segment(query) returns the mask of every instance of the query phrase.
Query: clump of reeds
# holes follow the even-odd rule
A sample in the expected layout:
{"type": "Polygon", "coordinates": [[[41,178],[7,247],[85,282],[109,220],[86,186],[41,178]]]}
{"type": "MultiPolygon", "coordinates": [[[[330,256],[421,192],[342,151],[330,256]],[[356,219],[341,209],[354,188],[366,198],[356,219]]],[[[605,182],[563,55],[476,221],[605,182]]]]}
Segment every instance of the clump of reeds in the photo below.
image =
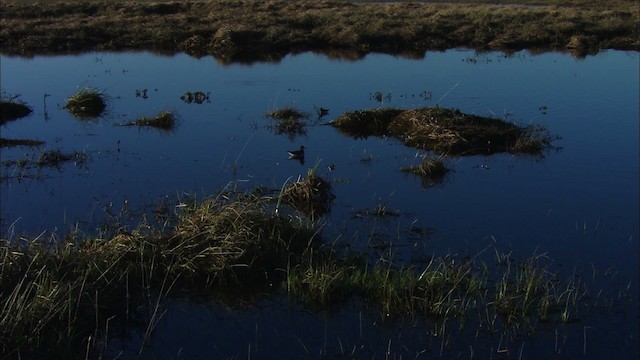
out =
{"type": "Polygon", "coordinates": [[[7,122],[18,119],[29,115],[33,110],[25,104],[21,102],[16,102],[14,98],[7,101],[5,100],[0,100],[0,125],[3,125],[7,122]]]}
{"type": "Polygon", "coordinates": [[[305,177],[300,177],[294,182],[285,187],[281,194],[281,200],[295,209],[313,217],[316,215],[323,215],[329,211],[334,197],[330,183],[315,173],[317,165],[310,169],[305,177]]]}
{"type": "Polygon", "coordinates": [[[169,131],[174,129],[176,125],[176,116],[172,113],[168,111],[163,111],[152,117],[142,117],[138,119],[124,124],[124,126],[152,127],[160,130],[169,131]]]}
{"type": "Polygon", "coordinates": [[[302,112],[294,108],[286,107],[285,108],[277,109],[267,113],[266,116],[276,121],[276,125],[272,127],[277,134],[285,134],[292,138],[298,135],[306,135],[306,124],[303,120],[308,118],[308,114],[302,112]]]}
{"type": "Polygon", "coordinates": [[[90,88],[84,88],[76,93],[67,100],[65,107],[70,113],[79,118],[92,118],[100,116],[106,110],[106,98],[103,92],[90,88]]]}

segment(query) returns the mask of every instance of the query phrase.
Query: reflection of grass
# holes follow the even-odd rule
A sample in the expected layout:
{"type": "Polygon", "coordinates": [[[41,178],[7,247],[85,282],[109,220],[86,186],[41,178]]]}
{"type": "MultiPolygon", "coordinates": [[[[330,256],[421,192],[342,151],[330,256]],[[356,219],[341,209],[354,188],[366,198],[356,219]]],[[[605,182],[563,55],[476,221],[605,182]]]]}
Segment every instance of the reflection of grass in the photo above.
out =
{"type": "Polygon", "coordinates": [[[154,117],[142,117],[138,119],[124,124],[124,126],[140,126],[153,127],[162,130],[168,131],[173,130],[176,124],[176,119],[174,114],[168,111],[164,111],[159,113],[154,117]]]}
{"type": "Polygon", "coordinates": [[[79,91],[67,99],[65,107],[70,113],[79,118],[92,118],[100,116],[106,108],[106,103],[104,94],[100,91],[90,88],[86,88],[79,91]]]}

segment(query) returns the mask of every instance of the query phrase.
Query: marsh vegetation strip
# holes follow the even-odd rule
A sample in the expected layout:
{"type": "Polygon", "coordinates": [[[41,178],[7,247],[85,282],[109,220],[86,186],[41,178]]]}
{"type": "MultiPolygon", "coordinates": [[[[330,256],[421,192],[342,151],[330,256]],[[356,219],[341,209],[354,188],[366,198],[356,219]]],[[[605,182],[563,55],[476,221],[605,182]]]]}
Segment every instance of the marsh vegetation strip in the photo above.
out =
{"type": "MultiPolygon", "coordinates": [[[[370,52],[402,53],[421,58],[426,50],[465,47],[484,49],[516,50],[527,48],[554,49],[570,49],[580,55],[604,49],[639,49],[637,6],[633,0],[620,0],[603,5],[597,1],[563,1],[557,7],[555,2],[545,2],[539,7],[502,6],[465,1],[461,4],[440,4],[412,2],[290,1],[281,0],[259,1],[227,1],[137,2],[125,0],[116,1],[28,2],[11,0],[0,3],[2,18],[0,34],[4,54],[64,53],[95,50],[150,50],[166,52],[186,52],[193,55],[211,54],[223,61],[241,60],[278,59],[287,53],[312,50],[357,57],[370,52]]],[[[541,4],[534,0],[520,3],[541,4]]]]}
{"type": "Polygon", "coordinates": [[[409,146],[449,155],[466,155],[487,154],[503,152],[520,153],[535,155],[542,155],[544,151],[550,147],[553,139],[542,127],[528,126],[522,127],[507,121],[463,113],[458,110],[432,107],[412,110],[384,109],[363,110],[345,113],[335,120],[332,125],[347,134],[356,137],[393,135],[409,146]]]}
{"type": "Polygon", "coordinates": [[[219,299],[268,291],[287,294],[315,310],[341,306],[352,298],[362,298],[382,319],[405,316],[434,318],[440,324],[457,319],[498,332],[511,331],[526,334],[534,333],[537,321],[568,322],[576,318],[584,308],[589,290],[573,277],[561,277],[548,269],[542,256],[516,261],[496,250],[497,261],[503,266],[495,268],[473,258],[462,259],[452,256],[433,258],[425,265],[405,266],[386,261],[371,261],[367,256],[339,251],[323,242],[318,228],[294,216],[282,216],[268,210],[276,198],[251,195],[221,194],[214,198],[185,205],[172,229],[155,228],[144,223],[131,232],[117,232],[104,238],[84,238],[75,233],[62,238],[3,239],[0,243],[0,299],[3,304],[0,315],[0,341],[2,353],[17,357],[44,356],[53,351],[59,356],[75,357],[84,352],[99,353],[99,339],[106,338],[109,328],[127,326],[150,327],[156,319],[143,314],[157,311],[156,299],[179,294],[183,296],[208,294],[219,299]],[[491,320],[500,315],[501,321],[491,320]]]}

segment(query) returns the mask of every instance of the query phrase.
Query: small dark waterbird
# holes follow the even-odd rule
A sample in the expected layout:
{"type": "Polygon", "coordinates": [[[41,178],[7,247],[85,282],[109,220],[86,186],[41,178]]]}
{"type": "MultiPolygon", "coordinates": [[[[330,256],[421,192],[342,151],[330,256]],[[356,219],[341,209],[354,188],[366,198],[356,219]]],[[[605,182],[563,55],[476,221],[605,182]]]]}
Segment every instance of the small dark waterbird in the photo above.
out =
{"type": "Polygon", "coordinates": [[[294,150],[288,151],[289,158],[292,159],[303,159],[305,154],[304,151],[304,146],[300,146],[300,149],[298,150],[294,150]]]}

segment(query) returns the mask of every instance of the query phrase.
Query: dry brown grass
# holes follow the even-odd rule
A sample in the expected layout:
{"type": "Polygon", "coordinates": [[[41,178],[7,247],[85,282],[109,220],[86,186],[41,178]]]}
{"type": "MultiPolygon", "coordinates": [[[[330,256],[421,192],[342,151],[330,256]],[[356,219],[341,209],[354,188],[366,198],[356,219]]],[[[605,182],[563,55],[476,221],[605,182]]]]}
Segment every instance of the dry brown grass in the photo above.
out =
{"type": "Polygon", "coordinates": [[[313,50],[341,56],[357,57],[371,51],[420,56],[428,49],[442,49],[465,46],[480,49],[516,50],[525,48],[564,49],[569,45],[579,54],[596,51],[601,48],[640,49],[638,10],[632,1],[619,0],[614,2],[578,1],[527,1],[528,4],[541,4],[545,6],[500,6],[483,4],[470,0],[462,4],[442,4],[406,2],[372,3],[337,1],[295,1],[273,0],[254,2],[234,0],[230,1],[135,2],[125,0],[113,1],[28,2],[9,0],[1,3],[0,39],[5,53],[14,54],[53,53],[99,50],[145,49],[166,52],[182,51],[195,55],[213,54],[221,61],[277,60],[289,52],[313,50]],[[577,50],[573,39],[581,39],[577,50]]]}
{"type": "Polygon", "coordinates": [[[458,110],[435,107],[428,107],[413,110],[379,109],[348,112],[337,118],[332,124],[345,134],[356,137],[392,135],[404,142],[407,146],[449,155],[464,155],[487,154],[502,152],[522,153],[536,155],[541,155],[551,144],[553,137],[546,133],[544,128],[531,126],[523,127],[503,120],[462,113],[458,110]]]}

